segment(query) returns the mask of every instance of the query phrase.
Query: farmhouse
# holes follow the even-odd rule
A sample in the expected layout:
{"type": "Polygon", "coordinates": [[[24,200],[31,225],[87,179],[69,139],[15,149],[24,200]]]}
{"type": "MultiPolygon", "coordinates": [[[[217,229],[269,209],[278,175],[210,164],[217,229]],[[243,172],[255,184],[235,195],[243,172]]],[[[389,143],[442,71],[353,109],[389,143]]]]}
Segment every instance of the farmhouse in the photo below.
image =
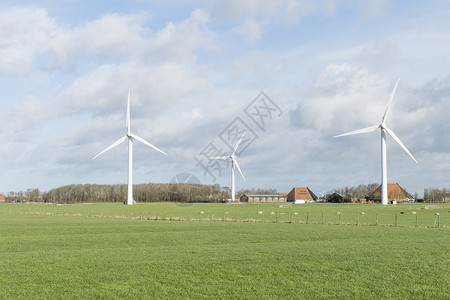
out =
{"type": "Polygon", "coordinates": [[[254,203],[258,203],[277,202],[286,202],[286,196],[278,194],[279,195],[245,195],[245,194],[240,197],[240,201],[243,202],[254,203]]]}
{"type": "Polygon", "coordinates": [[[1,193],[0,195],[0,203],[4,203],[5,202],[5,198],[1,193]]]}
{"type": "Polygon", "coordinates": [[[303,203],[308,202],[315,201],[319,198],[307,187],[295,187],[288,193],[287,197],[287,201],[293,201],[297,203],[303,203]]]}
{"type": "MultiPolygon", "coordinates": [[[[387,184],[387,190],[389,202],[390,201],[405,202],[414,199],[406,190],[401,187],[400,187],[398,183],[394,183],[396,184],[387,184]]],[[[373,192],[368,195],[367,200],[378,202],[382,201],[381,200],[381,186],[380,184],[373,192]]]]}

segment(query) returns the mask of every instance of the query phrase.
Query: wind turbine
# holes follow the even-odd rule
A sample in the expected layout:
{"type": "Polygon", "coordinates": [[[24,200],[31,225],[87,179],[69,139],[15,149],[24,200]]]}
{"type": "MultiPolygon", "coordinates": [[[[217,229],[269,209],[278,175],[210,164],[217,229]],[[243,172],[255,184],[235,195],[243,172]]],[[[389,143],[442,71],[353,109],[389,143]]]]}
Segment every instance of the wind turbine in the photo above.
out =
{"type": "Polygon", "coordinates": [[[222,160],[231,159],[231,164],[232,168],[231,173],[231,201],[234,202],[235,200],[235,166],[236,166],[241,175],[244,180],[246,180],[242,172],[236,159],[235,152],[236,154],[237,149],[243,138],[246,132],[244,130],[244,132],[236,145],[232,154],[227,156],[211,157],[208,158],[211,159],[215,159],[222,160]]]}
{"type": "Polygon", "coordinates": [[[127,131],[126,135],[122,137],[118,140],[109,146],[92,158],[92,160],[123,142],[128,139],[128,181],[127,200],[126,205],[132,205],[134,201],[133,200],[132,178],[133,150],[133,140],[135,139],[148,146],[166,155],[167,154],[142,138],[132,133],[130,127],[130,90],[128,96],[127,110],[126,123],[127,131]]]}
{"type": "Polygon", "coordinates": [[[357,130],[335,136],[333,138],[363,133],[370,132],[374,131],[380,128],[381,132],[381,167],[382,171],[381,178],[382,176],[382,181],[381,188],[382,186],[381,201],[382,205],[388,205],[387,184],[387,165],[386,142],[386,132],[394,139],[413,160],[418,164],[418,162],[393,131],[387,127],[385,123],[388,116],[389,112],[394,96],[396,90],[399,82],[399,79],[398,79],[391,95],[386,109],[382,119],[381,124],[362,129],[357,130]]]}

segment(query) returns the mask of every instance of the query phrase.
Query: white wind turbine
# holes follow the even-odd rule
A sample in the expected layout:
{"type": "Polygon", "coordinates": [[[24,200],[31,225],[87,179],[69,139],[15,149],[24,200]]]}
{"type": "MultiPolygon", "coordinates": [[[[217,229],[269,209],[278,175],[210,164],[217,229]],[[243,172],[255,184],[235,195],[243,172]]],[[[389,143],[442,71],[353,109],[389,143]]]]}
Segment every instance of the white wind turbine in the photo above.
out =
{"type": "Polygon", "coordinates": [[[418,162],[393,131],[387,127],[385,123],[388,116],[389,112],[394,96],[396,90],[399,82],[398,79],[389,100],[387,107],[383,116],[381,124],[358,130],[353,131],[339,135],[333,137],[338,137],[369,132],[376,131],[379,127],[381,130],[381,162],[382,173],[381,175],[382,179],[381,188],[382,186],[381,201],[382,205],[388,205],[387,184],[387,165],[386,142],[386,132],[394,139],[413,160],[417,163],[418,162]]]}
{"type": "Polygon", "coordinates": [[[133,200],[132,177],[132,167],[133,159],[132,155],[133,149],[133,140],[135,139],[148,146],[166,155],[167,154],[142,138],[132,133],[130,127],[130,91],[128,94],[127,112],[126,121],[127,132],[126,135],[122,137],[92,158],[92,160],[123,142],[128,139],[128,181],[127,200],[126,205],[132,205],[134,201],[133,200]]]}
{"type": "Polygon", "coordinates": [[[217,159],[222,160],[231,159],[231,164],[232,168],[231,173],[231,201],[234,202],[235,200],[235,166],[236,166],[240,173],[243,179],[246,180],[242,172],[236,159],[235,152],[236,154],[237,149],[243,138],[246,132],[244,131],[243,135],[241,137],[236,145],[232,154],[227,156],[211,157],[208,158],[211,159],[217,159]]]}

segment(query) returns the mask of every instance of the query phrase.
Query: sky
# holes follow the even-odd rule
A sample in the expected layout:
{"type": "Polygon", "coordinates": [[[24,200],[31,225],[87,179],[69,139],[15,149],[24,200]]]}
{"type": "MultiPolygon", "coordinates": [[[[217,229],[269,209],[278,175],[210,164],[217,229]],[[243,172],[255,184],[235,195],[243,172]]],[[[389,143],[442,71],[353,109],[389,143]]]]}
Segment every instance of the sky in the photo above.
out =
{"type": "Polygon", "coordinates": [[[245,130],[245,135],[238,149],[238,161],[246,180],[236,174],[236,189],[262,188],[288,192],[295,186],[307,186],[318,195],[341,187],[381,182],[380,131],[338,138],[332,136],[380,123],[396,81],[400,80],[386,124],[391,128],[419,162],[415,163],[391,137],[387,137],[388,182],[397,182],[412,194],[422,195],[425,188],[450,187],[450,124],[448,117],[450,110],[450,5],[449,1],[333,0],[227,0],[192,0],[174,1],[139,0],[119,1],[51,0],[13,1],[7,0],[0,3],[0,118],[1,160],[0,193],[38,188],[43,191],[69,184],[119,184],[127,182],[127,144],[123,143],[93,160],[91,158],[125,134],[127,95],[131,91],[131,131],[168,153],[164,155],[138,142],[134,142],[134,183],[167,183],[183,173],[193,174],[201,183],[230,186],[231,166],[225,161],[212,161],[206,158],[230,153],[245,130]]]}

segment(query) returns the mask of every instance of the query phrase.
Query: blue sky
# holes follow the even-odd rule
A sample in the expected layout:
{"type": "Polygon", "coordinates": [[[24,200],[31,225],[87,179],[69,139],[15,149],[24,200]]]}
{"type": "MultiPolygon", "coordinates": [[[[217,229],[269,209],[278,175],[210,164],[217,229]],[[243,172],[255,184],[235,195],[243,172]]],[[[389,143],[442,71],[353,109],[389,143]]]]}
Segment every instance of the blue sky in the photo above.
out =
{"type": "Polygon", "coordinates": [[[236,1],[107,1],[48,1],[3,1],[0,5],[0,49],[1,163],[0,193],[36,188],[45,191],[62,185],[84,183],[113,184],[127,182],[127,148],[124,143],[93,161],[91,157],[125,134],[126,93],[131,90],[132,131],[169,153],[167,157],[136,142],[134,149],[134,183],[168,182],[179,173],[194,173],[202,183],[229,186],[230,172],[228,165],[214,165],[205,159],[205,153],[214,150],[226,153],[244,128],[248,130],[245,150],[240,153],[239,163],[248,181],[237,177],[236,188],[274,188],[286,193],[294,186],[309,186],[317,195],[341,187],[380,182],[380,132],[335,139],[334,135],[379,123],[396,80],[400,81],[389,118],[387,122],[420,163],[415,164],[392,138],[388,138],[388,182],[397,182],[413,194],[429,187],[448,187],[450,175],[449,101],[450,5],[447,1],[399,1],[377,0],[363,1],[313,0],[236,1]],[[263,91],[268,98],[265,108],[258,96],[263,91]],[[266,117],[252,115],[256,106],[266,117]]]}

